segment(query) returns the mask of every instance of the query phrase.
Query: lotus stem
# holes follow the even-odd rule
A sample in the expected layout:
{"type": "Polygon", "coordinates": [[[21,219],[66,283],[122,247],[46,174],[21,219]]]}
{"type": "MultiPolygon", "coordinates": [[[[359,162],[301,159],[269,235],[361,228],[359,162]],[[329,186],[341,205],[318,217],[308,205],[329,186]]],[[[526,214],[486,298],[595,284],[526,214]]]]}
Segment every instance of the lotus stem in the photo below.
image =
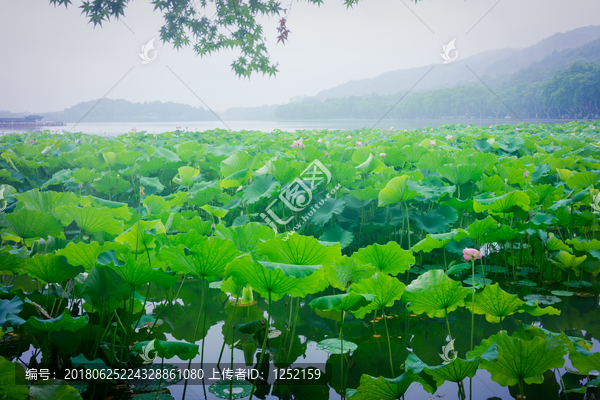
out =
{"type": "Polygon", "coordinates": [[[392,378],[396,377],[395,376],[393,365],[393,361],[392,354],[390,338],[388,328],[387,321],[387,317],[383,308],[382,309],[382,314],[383,316],[387,339],[388,344],[388,348],[392,378]]]}
{"type": "Polygon", "coordinates": [[[472,263],[472,296],[471,317],[471,333],[470,350],[473,351],[474,337],[474,307],[475,289],[475,285],[474,274],[475,268],[474,263],[475,265],[475,261],[473,258],[472,263]]]}
{"type": "Polygon", "coordinates": [[[204,344],[205,346],[206,337],[208,336],[206,330],[206,325],[208,310],[208,281],[204,278],[203,277],[204,289],[204,298],[205,296],[204,305],[204,314],[203,327],[203,331],[205,334],[204,338],[202,340],[202,345],[201,364],[201,368],[203,368],[204,344]]]}
{"type": "MultiPolygon", "coordinates": [[[[268,315],[265,334],[263,340],[261,351],[261,355],[259,360],[258,367],[259,371],[261,370],[264,356],[266,347],[267,340],[270,328],[271,308],[271,292],[269,289],[268,296],[268,315]]],[[[256,386],[257,381],[258,377],[254,379],[249,399],[252,400],[256,386]]]]}
{"type": "Polygon", "coordinates": [[[340,362],[341,392],[342,400],[345,399],[346,395],[344,385],[344,350],[343,343],[344,345],[343,338],[343,326],[344,322],[345,312],[343,309],[342,311],[341,317],[340,334],[341,355],[340,362]]]}
{"type": "Polygon", "coordinates": [[[294,340],[296,327],[297,325],[298,313],[300,305],[300,298],[297,298],[296,302],[296,306],[294,314],[294,320],[291,337],[290,344],[286,361],[287,364],[289,364],[289,358],[291,354],[293,347],[294,340]]]}
{"type": "MultiPolygon", "coordinates": [[[[204,278],[202,278],[202,281],[200,281],[202,291],[201,300],[201,310],[204,309],[205,296],[205,292],[203,282],[204,284],[204,278]]],[[[197,332],[199,327],[201,315],[201,311],[198,315],[197,321],[193,337],[193,343],[197,342],[196,341],[197,332]]],[[[188,379],[186,378],[184,385],[183,393],[182,396],[182,400],[185,400],[185,397],[187,389],[188,379]]],[[[190,369],[192,360],[191,358],[188,363],[188,370],[190,369]]],[[[201,360],[201,364],[203,360],[203,355],[202,353],[201,360]]]]}
{"type": "MultiPolygon", "coordinates": [[[[230,322],[235,316],[237,312],[238,305],[241,288],[243,287],[239,286],[237,295],[234,309],[230,317],[230,322]]],[[[219,366],[221,361],[225,346],[225,341],[224,339],[217,364],[217,366],[219,366]]],[[[230,323],[226,332],[224,336],[225,339],[226,337],[227,337],[232,326],[230,323]]],[[[234,343],[232,338],[232,345],[234,343]]]]}

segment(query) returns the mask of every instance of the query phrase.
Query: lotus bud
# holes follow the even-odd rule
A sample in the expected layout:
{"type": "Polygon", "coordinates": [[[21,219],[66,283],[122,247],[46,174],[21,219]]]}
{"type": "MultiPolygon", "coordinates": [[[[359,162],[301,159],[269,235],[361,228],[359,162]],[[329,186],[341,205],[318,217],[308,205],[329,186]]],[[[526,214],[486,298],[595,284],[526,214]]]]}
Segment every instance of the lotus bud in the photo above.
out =
{"type": "Polygon", "coordinates": [[[481,252],[475,249],[471,248],[466,248],[464,249],[463,250],[463,256],[466,261],[472,261],[477,260],[482,258],[482,256],[481,252]]]}
{"type": "Polygon", "coordinates": [[[83,188],[83,184],[81,183],[80,182],[78,186],[80,189],[83,188]]]}
{"type": "Polygon", "coordinates": [[[467,129],[471,127],[469,126],[467,126],[467,129]]]}
{"type": "Polygon", "coordinates": [[[429,144],[430,146],[434,146],[436,145],[436,141],[434,140],[430,140],[429,144]]]}
{"type": "Polygon", "coordinates": [[[325,153],[325,157],[329,157],[329,155],[327,151],[325,153]]]}
{"type": "Polygon", "coordinates": [[[216,228],[216,226],[214,222],[213,223],[211,226],[211,230],[213,230],[213,232],[216,228]]]}
{"type": "Polygon", "coordinates": [[[252,178],[250,178],[249,181],[249,183],[252,183],[252,178]]]}
{"type": "Polygon", "coordinates": [[[30,143],[34,143],[34,140],[32,139],[31,138],[30,143]]]}
{"type": "Polygon", "coordinates": [[[528,171],[525,171],[523,175],[525,179],[526,178],[527,178],[529,174],[528,175],[528,171]]]}
{"type": "Polygon", "coordinates": [[[481,148],[479,147],[476,148],[478,149],[476,150],[481,151],[481,148]]]}

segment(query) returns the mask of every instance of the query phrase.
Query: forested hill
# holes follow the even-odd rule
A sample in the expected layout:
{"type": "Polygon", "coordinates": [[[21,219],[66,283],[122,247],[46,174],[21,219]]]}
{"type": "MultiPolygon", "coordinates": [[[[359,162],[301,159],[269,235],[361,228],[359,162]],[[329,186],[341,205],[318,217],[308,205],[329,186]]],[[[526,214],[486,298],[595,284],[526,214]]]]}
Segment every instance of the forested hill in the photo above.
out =
{"type": "MultiPolygon", "coordinates": [[[[557,33],[529,47],[521,49],[507,49],[487,51],[464,59],[460,58],[456,61],[447,65],[437,65],[418,86],[415,91],[427,91],[479,82],[478,78],[466,68],[467,64],[479,77],[487,76],[497,80],[504,80],[519,70],[541,62],[548,57],[574,49],[600,38],[600,26],[589,26],[580,28],[564,33],[557,33]]],[[[370,96],[374,93],[381,95],[388,95],[408,91],[433,65],[387,72],[376,77],[351,81],[332,88],[321,91],[314,98],[318,100],[325,100],[329,98],[340,98],[350,96],[370,96]]],[[[460,53],[460,43],[456,42],[456,45],[460,53]]],[[[559,70],[569,65],[562,65],[559,70]]]]}

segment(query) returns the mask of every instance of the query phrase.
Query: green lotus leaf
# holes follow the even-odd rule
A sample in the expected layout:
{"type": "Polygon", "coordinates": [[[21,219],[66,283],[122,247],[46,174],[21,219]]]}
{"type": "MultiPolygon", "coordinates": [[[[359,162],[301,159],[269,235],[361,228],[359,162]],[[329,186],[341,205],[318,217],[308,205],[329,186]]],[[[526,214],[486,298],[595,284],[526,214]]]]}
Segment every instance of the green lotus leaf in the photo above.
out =
{"type": "Polygon", "coordinates": [[[248,170],[252,170],[258,161],[256,157],[251,155],[247,153],[237,153],[233,154],[226,159],[222,161],[220,165],[221,171],[222,176],[227,177],[231,176],[241,171],[248,170]]]}
{"type": "Polygon", "coordinates": [[[579,172],[575,173],[569,177],[566,181],[567,185],[572,189],[578,188],[583,189],[587,188],[591,186],[595,186],[600,180],[600,175],[590,171],[579,172]]]}
{"type": "Polygon", "coordinates": [[[183,244],[176,247],[165,246],[161,250],[160,255],[161,259],[169,265],[172,270],[179,272],[188,272],[205,279],[212,281],[223,275],[226,266],[241,254],[236,248],[235,244],[229,240],[225,240],[214,237],[211,237],[207,240],[203,241],[189,249],[189,255],[183,244]]]}
{"type": "Polygon", "coordinates": [[[14,316],[18,316],[23,308],[23,301],[17,295],[10,300],[0,300],[0,326],[2,330],[6,330],[8,323],[8,319],[11,315],[14,316]]]}
{"type": "Polygon", "coordinates": [[[56,208],[62,206],[69,204],[79,204],[79,199],[75,194],[70,192],[61,192],[47,191],[43,192],[37,189],[34,189],[15,196],[19,201],[23,202],[25,208],[42,212],[57,217],[56,208]]]}
{"type": "Polygon", "coordinates": [[[242,199],[248,204],[253,204],[257,202],[262,198],[269,198],[273,193],[279,186],[279,182],[275,180],[273,176],[269,174],[254,177],[253,182],[244,189],[242,199]]]}
{"type": "Polygon", "coordinates": [[[325,351],[330,354],[343,354],[355,352],[358,347],[358,345],[352,342],[344,340],[340,340],[339,338],[331,338],[323,340],[317,344],[317,348],[325,351]]]}
{"type": "Polygon", "coordinates": [[[295,278],[286,275],[286,272],[291,272],[295,275],[301,275],[305,273],[305,265],[289,265],[285,272],[283,268],[274,268],[270,269],[253,260],[250,256],[243,256],[237,258],[227,265],[225,272],[225,276],[231,276],[236,284],[242,286],[248,285],[265,298],[269,298],[269,293],[273,302],[283,297],[286,293],[293,297],[304,297],[309,294],[320,292],[326,288],[328,283],[324,277],[323,268],[320,268],[310,275],[304,278],[295,278]]]}
{"type": "Polygon", "coordinates": [[[105,161],[110,168],[114,168],[118,163],[117,157],[116,153],[112,152],[104,152],[103,151],[102,156],[105,161]]]}
{"type": "Polygon", "coordinates": [[[401,149],[404,155],[410,163],[414,164],[418,162],[424,154],[428,152],[427,148],[424,147],[419,144],[415,144],[409,145],[401,149]]]}
{"type": "Polygon", "coordinates": [[[199,176],[200,172],[198,169],[191,167],[187,166],[183,166],[178,169],[178,176],[174,177],[173,181],[181,186],[190,187],[194,180],[199,176]]]}
{"type": "Polygon", "coordinates": [[[431,318],[442,318],[446,316],[446,313],[456,310],[459,306],[465,306],[465,297],[472,291],[462,287],[461,283],[451,279],[441,270],[436,269],[427,272],[412,282],[405,289],[402,299],[405,303],[411,302],[409,309],[416,314],[421,314],[426,313],[431,318]]]}
{"type": "Polygon", "coordinates": [[[90,271],[84,282],[81,292],[83,298],[97,308],[105,306],[112,300],[121,301],[129,297],[132,288],[120,277],[118,273],[108,266],[99,265],[95,265],[90,271]]]}
{"type": "Polygon", "coordinates": [[[419,168],[423,168],[433,172],[437,171],[441,167],[446,164],[448,164],[451,160],[451,158],[444,154],[440,152],[430,151],[432,152],[428,152],[421,157],[417,164],[419,168]]]}
{"type": "Polygon", "coordinates": [[[17,382],[22,383],[28,382],[25,379],[25,371],[19,362],[12,363],[3,357],[0,356],[0,393],[8,397],[6,399],[27,400],[30,390],[26,384],[17,384],[17,382]]]}
{"type": "Polygon", "coordinates": [[[26,258],[23,258],[20,254],[16,252],[10,246],[6,246],[0,249],[0,274],[7,275],[18,275],[26,263],[26,258]]]}
{"type": "Polygon", "coordinates": [[[531,315],[538,317],[544,315],[560,315],[561,312],[553,307],[549,306],[544,308],[539,307],[537,299],[535,302],[527,302],[521,305],[518,311],[520,313],[526,312],[531,315]]]}
{"type": "Polygon", "coordinates": [[[447,179],[451,183],[455,185],[460,185],[464,184],[468,182],[473,182],[478,181],[481,177],[483,172],[480,168],[475,165],[457,165],[450,164],[439,167],[436,172],[443,178],[447,179]]]}
{"type": "Polygon", "coordinates": [[[182,360],[188,360],[192,359],[199,354],[199,345],[184,342],[172,341],[164,341],[155,339],[148,341],[143,341],[138,343],[133,346],[132,351],[139,353],[143,353],[147,346],[153,341],[154,351],[156,351],[157,358],[162,358],[169,359],[175,357],[177,357],[182,360]]]}
{"type": "Polygon", "coordinates": [[[495,323],[499,323],[508,316],[517,312],[524,303],[518,296],[509,294],[500,288],[498,283],[486,286],[482,291],[475,294],[475,303],[474,310],[475,314],[485,314],[487,322],[495,323]]]}
{"type": "Polygon", "coordinates": [[[131,166],[135,164],[138,159],[142,157],[144,153],[137,151],[131,150],[133,151],[128,151],[117,153],[116,156],[120,163],[125,166],[131,166]]]}
{"type": "Polygon", "coordinates": [[[512,212],[513,207],[518,207],[527,212],[530,208],[530,199],[528,195],[522,191],[514,191],[500,196],[486,199],[476,199],[474,202],[474,208],[475,212],[480,213],[486,211],[490,212],[490,213],[499,215],[512,212]]]}
{"type": "Polygon", "coordinates": [[[86,317],[73,317],[66,312],[56,318],[50,319],[44,319],[33,316],[29,318],[25,324],[27,328],[36,332],[54,332],[64,330],[72,332],[80,330],[87,324],[86,317]]]}
{"type": "Polygon", "coordinates": [[[50,179],[43,183],[42,188],[45,188],[49,186],[55,185],[66,182],[71,176],[71,170],[61,170],[61,171],[54,173],[52,177],[50,179]]]}
{"type": "Polygon", "coordinates": [[[345,230],[338,225],[326,227],[322,235],[318,239],[320,242],[339,243],[342,249],[346,248],[347,246],[351,244],[354,238],[353,233],[345,230]]]}
{"type": "Polygon", "coordinates": [[[149,214],[158,215],[164,211],[170,211],[170,207],[167,201],[162,197],[154,195],[146,196],[143,200],[143,204],[149,214]]]}
{"type": "MultiPolygon", "coordinates": [[[[282,159],[270,159],[265,165],[267,170],[275,179],[282,186],[286,185],[287,183],[292,182],[295,178],[299,176],[299,171],[291,166],[288,160],[282,159]]],[[[354,169],[350,166],[354,174],[355,173],[354,169]]]]}
{"type": "Polygon", "coordinates": [[[560,339],[553,337],[547,339],[539,337],[529,340],[524,340],[518,337],[510,336],[504,330],[484,340],[474,350],[468,353],[468,357],[482,356],[495,342],[498,348],[498,357],[492,361],[484,359],[480,365],[484,369],[490,372],[493,380],[502,386],[515,386],[522,380],[527,384],[537,383],[541,384],[544,380],[543,375],[548,369],[557,368],[562,368],[565,362],[564,357],[567,353],[567,349],[560,339]]]}
{"type": "Polygon", "coordinates": [[[166,233],[165,227],[161,220],[155,220],[153,221],[140,221],[135,223],[126,231],[115,238],[115,242],[128,245],[130,249],[139,253],[147,251],[146,249],[153,249],[155,246],[155,235],[166,233]],[[150,233],[154,230],[154,234],[150,233]]]}
{"type": "Polygon", "coordinates": [[[253,252],[259,243],[275,238],[275,233],[271,227],[255,222],[253,222],[245,225],[227,227],[220,225],[216,226],[215,236],[222,239],[226,239],[231,241],[235,244],[237,249],[242,252],[253,252]]]}
{"type": "Polygon", "coordinates": [[[206,204],[201,207],[200,208],[207,212],[210,215],[215,216],[219,218],[223,218],[228,212],[228,210],[218,207],[206,204]]]}
{"type": "Polygon", "coordinates": [[[65,256],[69,264],[75,266],[82,266],[88,273],[96,263],[96,260],[100,254],[107,250],[97,242],[86,243],[82,242],[76,243],[70,242],[66,247],[57,251],[56,255],[61,256],[65,256]]]}
{"type": "Polygon", "coordinates": [[[28,273],[29,275],[47,283],[61,283],[76,276],[85,270],[81,267],[70,266],[63,257],[52,254],[43,255],[39,254],[27,260],[27,263],[22,272],[28,273]]]}
{"type": "Polygon", "coordinates": [[[119,235],[123,230],[123,223],[114,219],[111,212],[108,208],[104,207],[99,208],[89,207],[80,208],[71,204],[69,205],[60,207],[60,212],[62,212],[69,216],[77,225],[82,231],[89,233],[104,232],[113,235],[119,235]]]}
{"type": "Polygon", "coordinates": [[[417,227],[425,231],[429,234],[433,234],[445,232],[449,229],[450,224],[454,223],[458,218],[457,212],[448,206],[440,206],[440,207],[426,213],[413,212],[409,215],[416,223],[417,227]]]}
{"type": "Polygon", "coordinates": [[[390,242],[385,245],[375,244],[360,249],[351,256],[359,263],[365,265],[370,264],[378,271],[395,276],[401,273],[408,271],[415,262],[415,258],[410,250],[403,250],[397,242],[390,242]]]}
{"type": "Polygon", "coordinates": [[[29,239],[52,236],[56,237],[62,234],[63,228],[60,222],[50,214],[35,210],[31,210],[26,208],[19,209],[19,211],[6,215],[7,228],[16,236],[23,239],[29,239]]]}
{"type": "Polygon", "coordinates": [[[318,240],[309,236],[302,236],[295,233],[288,236],[286,241],[282,238],[277,238],[269,240],[263,243],[259,243],[257,247],[258,256],[265,256],[269,261],[287,264],[302,265],[320,265],[332,262],[336,258],[340,256],[341,252],[339,244],[332,246],[325,246],[318,242],[318,240]]]}
{"type": "Polygon", "coordinates": [[[130,184],[129,182],[120,177],[116,171],[115,171],[105,173],[99,180],[96,180],[93,184],[94,188],[98,191],[107,195],[115,196],[122,193],[129,188],[130,184]]]}
{"type": "Polygon", "coordinates": [[[397,279],[385,274],[378,272],[369,278],[361,280],[356,283],[352,283],[350,291],[361,294],[370,294],[375,295],[375,297],[368,307],[365,307],[357,312],[354,313],[357,318],[363,318],[369,312],[375,310],[393,306],[394,302],[401,298],[406,286],[397,279]]]}
{"type": "Polygon", "coordinates": [[[530,219],[531,223],[537,226],[544,225],[548,226],[558,221],[558,220],[554,215],[542,213],[537,213],[534,217],[530,219]]]}
{"type": "Polygon", "coordinates": [[[157,177],[140,177],[139,182],[140,186],[145,187],[152,187],[156,188],[159,193],[163,191],[165,187],[160,181],[157,177]]]}
{"type": "Polygon", "coordinates": [[[512,153],[517,151],[522,147],[525,142],[525,138],[518,136],[510,136],[506,135],[499,140],[494,143],[501,149],[509,153],[512,153]]]}
{"type": "Polygon", "coordinates": [[[572,249],[565,244],[563,242],[561,239],[555,237],[554,233],[549,233],[548,238],[546,242],[546,247],[551,251],[565,251],[571,253],[572,249]]]}
{"type": "Polygon", "coordinates": [[[189,162],[193,160],[198,160],[205,154],[206,150],[206,145],[201,144],[195,141],[187,141],[177,146],[177,154],[183,162],[189,162]]]}
{"type": "Polygon", "coordinates": [[[189,191],[189,197],[188,202],[192,205],[199,207],[201,207],[208,204],[215,198],[217,194],[221,193],[221,189],[216,187],[216,181],[211,182],[204,182],[196,183],[189,191]]]}
{"type": "Polygon", "coordinates": [[[427,234],[425,239],[422,240],[413,246],[412,251],[417,252],[422,251],[429,254],[432,250],[437,249],[443,248],[445,246],[457,235],[458,231],[453,229],[451,232],[439,234],[427,234]]]}
{"type": "Polygon", "coordinates": [[[485,237],[485,243],[506,242],[513,241],[516,239],[524,238],[525,234],[516,229],[512,228],[507,225],[501,225],[500,228],[489,233],[485,237]]]}
{"type": "Polygon", "coordinates": [[[572,342],[568,344],[569,352],[569,359],[574,367],[583,375],[587,375],[593,371],[600,371],[600,352],[591,351],[578,343],[572,342]]]}
{"type": "Polygon", "coordinates": [[[370,148],[365,146],[366,147],[358,147],[353,153],[351,158],[353,163],[356,164],[361,164],[368,160],[372,156],[372,152],[370,148]]]}
{"type": "Polygon", "coordinates": [[[29,393],[29,400],[81,400],[82,398],[78,390],[70,385],[68,381],[53,379],[48,380],[37,380],[31,387],[29,393]]]}
{"type": "Polygon", "coordinates": [[[180,161],[180,159],[175,153],[170,150],[163,148],[150,147],[151,151],[147,152],[150,154],[154,157],[160,158],[169,162],[175,162],[180,161]]]}
{"type": "Polygon", "coordinates": [[[325,199],[318,203],[315,203],[311,208],[310,212],[307,212],[305,215],[309,218],[308,221],[318,227],[323,227],[326,223],[330,221],[334,214],[339,216],[343,211],[345,207],[345,201],[340,198],[328,198],[330,199],[325,199]]]}
{"type": "Polygon", "coordinates": [[[595,239],[591,240],[587,240],[580,238],[575,238],[573,239],[568,239],[566,242],[574,247],[576,250],[586,252],[588,253],[593,250],[596,251],[600,250],[600,241],[595,239]]]}
{"type": "Polygon", "coordinates": [[[427,367],[423,370],[428,374],[431,375],[435,381],[437,386],[441,386],[445,382],[462,382],[466,377],[473,378],[475,375],[483,358],[477,357],[469,360],[465,360],[460,358],[456,358],[452,361],[446,364],[433,367],[427,367]]]}
{"type": "Polygon", "coordinates": [[[99,154],[90,154],[88,151],[88,154],[82,157],[77,158],[75,161],[75,165],[79,167],[80,166],[90,169],[100,170],[104,169],[105,164],[107,165],[103,157],[99,154]]]}
{"type": "Polygon", "coordinates": [[[332,182],[336,184],[340,184],[343,186],[347,186],[356,179],[357,176],[359,176],[357,169],[348,163],[334,163],[328,167],[332,178],[332,182]]]}
{"type": "Polygon", "coordinates": [[[169,275],[159,268],[152,268],[146,261],[140,260],[136,261],[134,258],[130,258],[124,265],[120,266],[110,263],[109,267],[113,269],[127,283],[132,286],[144,285],[150,282],[155,282],[157,285],[171,287],[177,283],[177,275],[169,275]]]}
{"type": "Polygon", "coordinates": [[[378,197],[379,201],[378,206],[381,207],[392,204],[395,204],[399,202],[405,202],[413,199],[420,194],[415,190],[411,190],[408,185],[409,179],[409,175],[401,175],[403,176],[396,177],[389,181],[385,187],[380,192],[378,197]]]}
{"type": "Polygon", "coordinates": [[[376,295],[370,294],[362,294],[351,291],[343,294],[325,296],[319,297],[311,301],[309,304],[313,309],[324,311],[332,311],[332,310],[348,312],[354,312],[359,310],[360,308],[368,306],[374,299],[376,295]]]}
{"type": "Polygon", "coordinates": [[[198,216],[189,220],[185,220],[181,222],[178,228],[180,230],[183,232],[189,232],[193,230],[197,232],[201,235],[207,235],[211,233],[212,229],[212,222],[208,221],[204,221],[198,216]]]}
{"type": "Polygon", "coordinates": [[[561,251],[554,257],[567,269],[571,269],[576,270],[575,268],[585,261],[587,257],[586,255],[580,257],[576,257],[575,255],[570,254],[565,251],[561,251]]]}
{"type": "Polygon", "coordinates": [[[202,236],[195,230],[186,233],[183,233],[167,236],[171,246],[176,246],[182,245],[189,249],[200,242],[209,238],[206,236],[202,236]]]}
{"type": "Polygon", "coordinates": [[[413,383],[420,383],[428,393],[433,393],[436,388],[420,376],[412,371],[408,371],[393,379],[382,377],[377,378],[363,373],[360,379],[360,384],[356,392],[351,398],[353,400],[394,400],[401,399],[405,394],[413,383]]]}
{"type": "Polygon", "coordinates": [[[244,169],[226,177],[226,178],[221,181],[220,187],[225,189],[239,186],[245,183],[252,177],[253,173],[251,169],[244,169]]]}
{"type": "Polygon", "coordinates": [[[525,183],[526,179],[524,176],[525,168],[514,168],[508,165],[503,164],[499,164],[495,166],[499,177],[505,182],[511,185],[518,185],[522,187],[525,183]]]}
{"type": "Polygon", "coordinates": [[[209,391],[217,397],[221,399],[237,399],[249,396],[252,391],[252,384],[245,380],[241,380],[233,379],[231,380],[225,380],[214,383],[209,386],[209,391]]]}
{"type": "Polygon", "coordinates": [[[374,158],[373,154],[369,154],[368,158],[362,163],[355,168],[361,172],[366,174],[375,173],[379,173],[384,171],[386,167],[380,160],[379,158],[374,158]]]}
{"type": "Polygon", "coordinates": [[[102,176],[103,175],[95,171],[90,171],[89,169],[85,168],[80,168],[76,170],[78,171],[73,172],[73,180],[75,183],[79,183],[83,184],[92,182],[102,176]]]}
{"type": "Polygon", "coordinates": [[[352,284],[371,277],[376,271],[371,265],[362,265],[357,263],[355,259],[346,256],[342,256],[335,259],[333,262],[325,264],[324,268],[327,279],[332,286],[338,289],[346,291],[350,286],[352,284]]]}

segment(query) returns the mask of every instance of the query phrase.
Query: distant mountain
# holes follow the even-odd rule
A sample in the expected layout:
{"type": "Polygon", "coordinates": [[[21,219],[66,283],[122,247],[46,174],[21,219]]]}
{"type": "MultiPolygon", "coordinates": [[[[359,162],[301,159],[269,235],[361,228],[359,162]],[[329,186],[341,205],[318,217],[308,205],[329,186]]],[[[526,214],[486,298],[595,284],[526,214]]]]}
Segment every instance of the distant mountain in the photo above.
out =
{"type": "Polygon", "coordinates": [[[45,117],[44,121],[78,122],[82,118],[82,122],[171,122],[216,120],[217,119],[212,112],[201,108],[194,107],[184,104],[169,102],[164,103],[159,101],[139,103],[134,103],[120,99],[115,100],[104,98],[95,106],[98,100],[83,102],[59,112],[39,113],[45,117]]]}
{"type": "MultiPolygon", "coordinates": [[[[378,77],[351,81],[320,92],[312,98],[304,98],[304,102],[351,96],[387,95],[407,92],[412,87],[419,82],[413,91],[420,92],[450,87],[479,83],[479,79],[465,66],[467,66],[480,77],[487,76],[498,82],[523,68],[528,67],[535,63],[545,62],[545,59],[569,49],[578,48],[585,44],[600,38],[600,26],[589,26],[580,28],[564,33],[557,33],[527,48],[521,49],[507,49],[488,51],[446,65],[438,64],[423,78],[427,71],[431,69],[434,65],[394,71],[381,74],[378,77]]],[[[557,69],[564,68],[564,65],[557,69]]]]}

